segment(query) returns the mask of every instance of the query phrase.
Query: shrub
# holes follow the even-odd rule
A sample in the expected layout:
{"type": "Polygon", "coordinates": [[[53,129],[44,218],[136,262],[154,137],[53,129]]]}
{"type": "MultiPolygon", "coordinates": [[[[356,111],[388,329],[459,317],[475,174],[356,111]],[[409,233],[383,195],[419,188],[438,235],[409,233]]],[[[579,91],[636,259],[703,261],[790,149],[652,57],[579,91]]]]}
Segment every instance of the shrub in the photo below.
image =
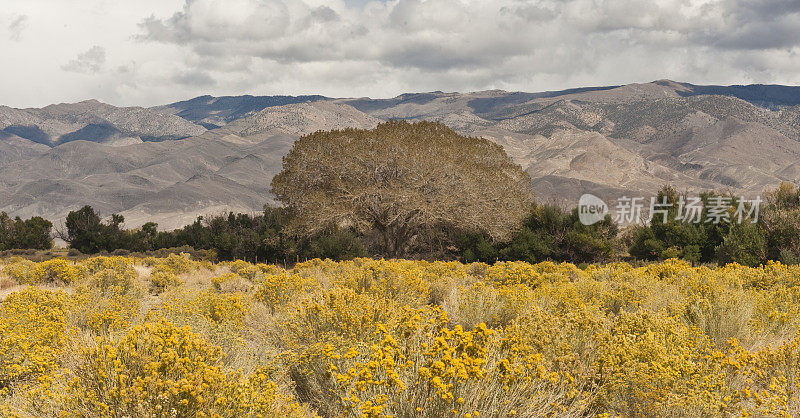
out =
{"type": "Polygon", "coordinates": [[[540,284],[545,280],[541,274],[531,264],[523,262],[499,262],[489,268],[486,274],[486,280],[499,285],[504,285],[523,284],[532,288],[540,284]]]}
{"type": "Polygon", "coordinates": [[[167,257],[161,260],[161,264],[165,265],[165,266],[170,268],[175,274],[185,274],[197,269],[197,264],[190,259],[188,254],[182,253],[178,255],[172,253],[167,257]]]}
{"type": "Polygon", "coordinates": [[[85,275],[91,275],[103,270],[111,270],[122,273],[127,272],[134,272],[134,260],[131,258],[115,256],[113,257],[93,257],[79,263],[79,267],[85,270],[85,275]]]}
{"type": "Polygon", "coordinates": [[[134,327],[119,341],[100,337],[95,344],[82,350],[80,363],[73,373],[74,377],[69,384],[64,412],[92,416],[241,416],[276,416],[281,413],[291,416],[298,416],[302,409],[278,394],[275,383],[267,379],[267,375],[259,370],[250,377],[234,372],[226,372],[219,366],[223,355],[220,349],[186,328],[179,328],[163,320],[155,322],[134,327]]]}
{"type": "Polygon", "coordinates": [[[238,260],[228,264],[230,271],[252,282],[257,281],[259,276],[261,272],[261,269],[255,265],[244,261],[238,260]]]}
{"type": "Polygon", "coordinates": [[[254,295],[255,299],[267,305],[273,314],[278,307],[285,305],[289,302],[296,299],[318,287],[316,280],[295,274],[281,273],[283,274],[268,275],[263,278],[260,284],[256,287],[254,295]]]}
{"type": "Polygon", "coordinates": [[[151,271],[149,279],[151,293],[159,294],[166,290],[167,288],[181,285],[181,281],[175,274],[172,269],[163,265],[158,265],[151,271]]]}
{"type": "Polygon", "coordinates": [[[372,344],[336,348],[328,344],[322,352],[328,363],[330,398],[327,405],[336,404],[342,413],[351,415],[384,416],[510,416],[522,413],[533,416],[564,415],[580,415],[586,412],[587,405],[576,400],[579,393],[566,375],[546,369],[539,354],[482,324],[466,331],[459,325],[451,329],[447,315],[437,309],[425,308],[405,314],[397,327],[392,328],[378,324],[372,344]]]}
{"type": "Polygon", "coordinates": [[[98,290],[102,295],[121,294],[127,294],[134,290],[136,286],[136,273],[131,269],[120,271],[112,269],[104,269],[93,274],[87,281],[87,285],[98,290]]]}
{"type": "Polygon", "coordinates": [[[113,331],[121,331],[130,327],[136,319],[139,313],[140,301],[138,294],[110,293],[104,294],[95,288],[77,288],[75,294],[70,297],[69,302],[68,316],[71,324],[82,329],[89,330],[96,334],[105,335],[113,331]]]}
{"type": "MultiPolygon", "coordinates": [[[[0,406],[0,415],[45,416],[236,416],[313,414],[293,399],[307,403],[323,416],[659,416],[800,416],[800,266],[771,262],[753,268],[737,264],[694,267],[690,262],[676,259],[637,265],[615,263],[578,268],[571,264],[506,262],[494,264],[357,259],[345,262],[310,260],[287,270],[263,264],[226,263],[222,266],[253,276],[254,282],[233,272],[212,278],[209,286],[187,274],[192,286],[160,287],[165,292],[146,296],[130,258],[98,257],[72,265],[55,262],[32,263],[14,257],[0,262],[4,269],[37,283],[37,270],[58,276],[74,267],[81,279],[68,284],[64,292],[53,292],[34,287],[12,293],[0,305],[0,406]]],[[[178,280],[171,267],[154,258],[152,271],[178,280]]]]}
{"type": "Polygon", "coordinates": [[[79,270],[67,260],[61,259],[53,259],[37,264],[33,274],[34,283],[61,284],[70,284],[78,281],[81,277],[79,270]]]}
{"type": "Polygon", "coordinates": [[[31,284],[35,282],[35,275],[36,263],[23,259],[18,259],[6,264],[2,269],[2,273],[19,284],[31,284]]]}
{"type": "Polygon", "coordinates": [[[472,328],[481,323],[494,327],[504,326],[527,310],[532,294],[530,288],[522,284],[496,287],[481,281],[474,283],[468,287],[463,286],[456,289],[443,302],[442,306],[452,318],[454,323],[461,325],[465,328],[472,328]]]}
{"type": "Polygon", "coordinates": [[[66,295],[61,292],[42,290],[31,287],[9,295],[0,307],[0,395],[12,385],[24,381],[29,381],[58,367],[60,355],[65,338],[65,311],[66,295]]]}
{"type": "Polygon", "coordinates": [[[232,273],[228,273],[221,276],[218,276],[211,279],[212,285],[217,292],[223,292],[227,293],[236,292],[242,292],[250,290],[252,288],[252,284],[247,280],[236,274],[232,273]]]}
{"type": "Polygon", "coordinates": [[[209,320],[218,323],[226,321],[230,321],[241,322],[249,310],[250,305],[248,300],[243,295],[236,293],[219,293],[211,291],[205,291],[200,294],[195,302],[200,313],[209,320]]]}
{"type": "Polygon", "coordinates": [[[606,378],[599,395],[598,402],[602,408],[631,416],[656,415],[671,415],[693,411],[691,415],[713,415],[723,404],[721,389],[725,386],[725,377],[719,364],[705,360],[712,355],[712,346],[708,337],[679,323],[676,319],[660,314],[653,315],[649,313],[633,314],[623,313],[615,327],[608,346],[598,360],[598,373],[606,378]]]}
{"type": "MultiPolygon", "coordinates": [[[[318,273],[317,281],[322,282],[326,280],[336,285],[353,289],[359,293],[375,295],[375,297],[391,299],[401,303],[415,306],[427,303],[431,293],[429,286],[425,279],[424,268],[427,264],[404,261],[392,262],[381,260],[356,259],[351,261],[337,263],[331,262],[334,268],[326,269],[322,274],[318,273]]],[[[294,271],[304,275],[304,269],[313,265],[313,261],[295,266],[294,271]]]]}

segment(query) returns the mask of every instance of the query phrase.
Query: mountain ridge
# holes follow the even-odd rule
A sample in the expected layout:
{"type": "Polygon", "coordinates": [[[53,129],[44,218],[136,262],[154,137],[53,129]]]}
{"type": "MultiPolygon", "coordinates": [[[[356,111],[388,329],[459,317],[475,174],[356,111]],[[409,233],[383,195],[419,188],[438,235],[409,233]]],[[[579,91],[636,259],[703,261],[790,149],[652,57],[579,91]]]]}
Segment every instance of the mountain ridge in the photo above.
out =
{"type": "Polygon", "coordinates": [[[123,213],[132,227],[153,220],[166,229],[178,227],[209,211],[258,211],[262,205],[276,203],[269,193],[269,181],[281,169],[281,160],[298,137],[319,130],[372,127],[388,119],[441,121],[461,134],[485,137],[503,146],[509,155],[532,175],[532,188],[539,200],[571,206],[582,193],[592,192],[610,200],[625,194],[651,195],[663,184],[670,183],[682,190],[718,189],[753,196],[783,181],[800,182],[800,87],[769,85],[702,86],[665,80],[616,86],[587,87],[535,93],[490,90],[467,93],[440,92],[406,93],[390,99],[334,98],[317,95],[291,96],[204,96],[150,108],[114,106],[94,100],[22,110],[0,105],[0,208],[14,216],[43,216],[59,223],[68,211],[88,203],[104,214],[123,213]]]}

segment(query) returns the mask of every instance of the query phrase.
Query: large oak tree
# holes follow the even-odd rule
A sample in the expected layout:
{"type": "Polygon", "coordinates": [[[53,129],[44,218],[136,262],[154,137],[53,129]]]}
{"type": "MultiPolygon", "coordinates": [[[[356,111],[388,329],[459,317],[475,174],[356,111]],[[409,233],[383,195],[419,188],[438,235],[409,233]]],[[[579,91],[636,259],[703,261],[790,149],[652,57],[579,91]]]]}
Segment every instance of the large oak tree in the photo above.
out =
{"type": "Polygon", "coordinates": [[[442,124],[430,122],[389,121],[371,130],[349,129],[317,132],[300,138],[283,161],[283,170],[272,181],[272,192],[286,205],[296,210],[305,229],[311,234],[332,224],[354,227],[363,234],[378,236],[378,251],[384,255],[396,257],[406,255],[420,233],[427,228],[444,226],[485,233],[498,240],[507,240],[526,214],[532,201],[529,175],[510,159],[500,146],[485,139],[461,136],[442,124]]]}

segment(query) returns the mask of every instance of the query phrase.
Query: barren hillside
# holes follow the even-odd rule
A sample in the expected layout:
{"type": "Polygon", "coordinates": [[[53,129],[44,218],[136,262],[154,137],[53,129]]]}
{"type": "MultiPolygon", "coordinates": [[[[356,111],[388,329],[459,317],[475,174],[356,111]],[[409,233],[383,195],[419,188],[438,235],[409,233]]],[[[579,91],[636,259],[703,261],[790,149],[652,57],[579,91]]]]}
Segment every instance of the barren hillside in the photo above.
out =
{"type": "Polygon", "coordinates": [[[463,134],[486,137],[500,144],[533,178],[532,187],[538,198],[572,205],[586,191],[611,199],[623,194],[649,196],[665,182],[687,190],[720,189],[753,196],[783,181],[800,181],[800,88],[780,86],[698,86],[664,80],[651,83],[536,93],[488,91],[461,94],[439,92],[406,94],[390,99],[269,96],[202,97],[152,108],[120,108],[95,101],[54,105],[39,109],[0,108],[0,209],[18,217],[43,216],[58,222],[70,211],[88,203],[104,214],[123,213],[131,227],[153,219],[164,228],[176,228],[207,212],[256,211],[273,200],[269,193],[269,181],[280,169],[281,159],[299,136],[315,131],[349,127],[371,128],[384,119],[439,120],[463,134]]]}

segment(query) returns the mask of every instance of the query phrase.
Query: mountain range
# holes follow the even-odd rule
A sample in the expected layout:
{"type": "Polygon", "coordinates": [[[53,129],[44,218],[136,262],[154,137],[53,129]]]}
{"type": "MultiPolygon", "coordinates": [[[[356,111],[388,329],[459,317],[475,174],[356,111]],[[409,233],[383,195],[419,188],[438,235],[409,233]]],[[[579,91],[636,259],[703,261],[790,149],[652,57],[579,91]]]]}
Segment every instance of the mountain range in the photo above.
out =
{"type": "Polygon", "coordinates": [[[649,197],[665,183],[686,191],[715,190],[728,191],[751,198],[783,181],[800,182],[800,87],[770,85],[704,86],[662,80],[648,83],[531,93],[494,90],[468,93],[437,92],[404,94],[391,99],[335,98],[320,96],[205,96],[152,108],[118,107],[92,100],[23,110],[0,105],[0,210],[20,217],[43,216],[59,224],[68,212],[89,203],[102,214],[122,213],[129,228],[154,220],[163,230],[183,226],[203,214],[231,211],[253,212],[275,202],[269,191],[270,180],[281,168],[281,160],[298,137],[314,131],[348,127],[370,128],[387,119],[439,120],[462,134],[487,138],[503,146],[509,155],[532,175],[532,188],[538,199],[573,207],[580,195],[587,192],[612,200],[623,195],[649,197]]]}

